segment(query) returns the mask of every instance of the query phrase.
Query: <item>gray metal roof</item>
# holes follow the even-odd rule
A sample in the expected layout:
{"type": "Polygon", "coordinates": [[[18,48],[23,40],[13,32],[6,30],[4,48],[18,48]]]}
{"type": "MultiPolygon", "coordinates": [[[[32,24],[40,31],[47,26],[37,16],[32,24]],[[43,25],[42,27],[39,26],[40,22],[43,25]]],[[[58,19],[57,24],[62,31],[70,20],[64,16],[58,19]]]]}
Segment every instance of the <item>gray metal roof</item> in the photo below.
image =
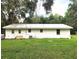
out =
{"type": "Polygon", "coordinates": [[[2,28],[7,29],[42,29],[40,28],[45,29],[72,29],[73,27],[63,24],[13,24],[5,26],[2,28]]]}

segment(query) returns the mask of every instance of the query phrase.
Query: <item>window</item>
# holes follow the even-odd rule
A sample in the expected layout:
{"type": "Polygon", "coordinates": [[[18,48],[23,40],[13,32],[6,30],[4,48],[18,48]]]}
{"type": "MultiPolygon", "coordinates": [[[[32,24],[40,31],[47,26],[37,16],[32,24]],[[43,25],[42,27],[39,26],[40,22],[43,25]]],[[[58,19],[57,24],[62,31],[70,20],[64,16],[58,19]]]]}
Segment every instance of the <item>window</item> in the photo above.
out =
{"type": "Polygon", "coordinates": [[[43,29],[40,29],[40,32],[43,32],[43,29]]]}
{"type": "Polygon", "coordinates": [[[21,30],[19,30],[19,33],[21,33],[21,30]]]}
{"type": "Polygon", "coordinates": [[[60,29],[57,29],[57,35],[60,35],[60,29]]]}
{"type": "Polygon", "coordinates": [[[14,30],[12,30],[12,33],[14,33],[14,30]]]}
{"type": "Polygon", "coordinates": [[[28,32],[31,32],[31,29],[28,29],[28,32]]]}

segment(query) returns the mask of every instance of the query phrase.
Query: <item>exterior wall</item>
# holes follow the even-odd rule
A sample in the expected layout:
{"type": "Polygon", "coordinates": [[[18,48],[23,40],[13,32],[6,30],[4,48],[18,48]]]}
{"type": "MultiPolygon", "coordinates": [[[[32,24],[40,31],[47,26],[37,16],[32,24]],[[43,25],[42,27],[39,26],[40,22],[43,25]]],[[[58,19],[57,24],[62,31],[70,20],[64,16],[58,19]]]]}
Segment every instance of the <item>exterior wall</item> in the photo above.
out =
{"type": "Polygon", "coordinates": [[[70,30],[66,29],[61,29],[60,31],[60,35],[57,35],[56,29],[44,29],[43,32],[42,31],[41,33],[39,29],[35,29],[35,31],[33,28],[29,34],[28,30],[21,30],[21,33],[18,32],[18,30],[14,30],[14,33],[10,32],[13,30],[6,30],[5,32],[5,36],[6,34],[5,38],[16,38],[18,36],[22,36],[22,38],[29,38],[29,36],[32,36],[32,38],[70,38],[70,30]]]}
{"type": "Polygon", "coordinates": [[[18,32],[18,30],[14,30],[14,33],[12,33],[12,30],[6,30],[5,33],[5,38],[15,38],[19,36],[21,36],[23,38],[29,38],[29,37],[26,33],[27,30],[21,30],[21,33],[18,32]]]}
{"type": "Polygon", "coordinates": [[[71,31],[67,29],[65,30],[61,30],[60,34],[61,36],[61,38],[71,38],[70,32],[71,31]]]}
{"type": "Polygon", "coordinates": [[[43,30],[43,32],[40,32],[40,30],[32,30],[32,32],[27,34],[32,35],[33,38],[55,38],[52,36],[57,34],[55,32],[57,31],[55,30],[43,30]]]}

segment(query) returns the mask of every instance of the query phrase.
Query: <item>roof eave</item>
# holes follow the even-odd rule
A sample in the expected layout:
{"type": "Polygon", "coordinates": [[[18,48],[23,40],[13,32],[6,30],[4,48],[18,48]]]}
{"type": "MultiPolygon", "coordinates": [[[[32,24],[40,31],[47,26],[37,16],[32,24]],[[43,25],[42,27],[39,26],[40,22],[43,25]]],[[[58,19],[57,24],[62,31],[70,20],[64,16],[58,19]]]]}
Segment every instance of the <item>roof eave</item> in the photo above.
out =
{"type": "Polygon", "coordinates": [[[73,29],[73,27],[69,28],[9,28],[3,27],[3,29],[73,29]]]}

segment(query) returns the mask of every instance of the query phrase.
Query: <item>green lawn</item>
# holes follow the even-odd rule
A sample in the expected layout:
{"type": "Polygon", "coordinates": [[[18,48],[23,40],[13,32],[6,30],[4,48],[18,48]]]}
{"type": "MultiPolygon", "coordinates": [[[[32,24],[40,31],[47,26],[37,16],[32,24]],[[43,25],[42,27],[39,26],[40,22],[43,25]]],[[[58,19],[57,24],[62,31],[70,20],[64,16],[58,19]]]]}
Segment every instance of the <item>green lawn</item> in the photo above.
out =
{"type": "Polygon", "coordinates": [[[70,40],[68,39],[35,39],[21,40],[1,40],[1,56],[2,58],[0,59],[77,59],[77,48],[76,43],[77,39],[76,41],[76,37],[74,34],[70,40]]]}

